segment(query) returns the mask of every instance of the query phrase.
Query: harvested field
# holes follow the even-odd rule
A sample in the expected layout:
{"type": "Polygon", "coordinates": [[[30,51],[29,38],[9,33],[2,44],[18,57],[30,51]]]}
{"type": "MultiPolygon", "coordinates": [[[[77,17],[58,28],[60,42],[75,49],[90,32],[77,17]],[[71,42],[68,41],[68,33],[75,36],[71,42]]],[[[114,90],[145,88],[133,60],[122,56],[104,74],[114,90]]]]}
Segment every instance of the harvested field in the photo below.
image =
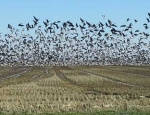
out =
{"type": "Polygon", "coordinates": [[[101,66],[89,66],[69,67],[65,67],[60,67],[0,67],[0,111],[7,113],[20,113],[24,112],[33,113],[44,113],[67,112],[92,112],[105,110],[122,111],[128,111],[132,110],[137,111],[150,111],[150,87],[149,66],[143,66],[145,67],[137,66],[101,66]]]}

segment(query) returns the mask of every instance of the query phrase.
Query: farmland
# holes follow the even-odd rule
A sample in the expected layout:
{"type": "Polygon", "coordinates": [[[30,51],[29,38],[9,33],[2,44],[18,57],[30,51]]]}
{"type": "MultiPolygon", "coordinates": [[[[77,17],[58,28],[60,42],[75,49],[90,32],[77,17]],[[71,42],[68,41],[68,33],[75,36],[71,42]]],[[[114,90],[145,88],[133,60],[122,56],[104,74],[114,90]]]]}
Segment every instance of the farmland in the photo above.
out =
{"type": "Polygon", "coordinates": [[[77,66],[65,67],[67,66],[57,67],[31,66],[29,67],[0,67],[0,111],[4,113],[21,113],[26,112],[30,114],[35,113],[35,114],[46,113],[63,113],[80,112],[85,113],[101,111],[124,111],[147,112],[150,110],[150,66],[77,66]]]}

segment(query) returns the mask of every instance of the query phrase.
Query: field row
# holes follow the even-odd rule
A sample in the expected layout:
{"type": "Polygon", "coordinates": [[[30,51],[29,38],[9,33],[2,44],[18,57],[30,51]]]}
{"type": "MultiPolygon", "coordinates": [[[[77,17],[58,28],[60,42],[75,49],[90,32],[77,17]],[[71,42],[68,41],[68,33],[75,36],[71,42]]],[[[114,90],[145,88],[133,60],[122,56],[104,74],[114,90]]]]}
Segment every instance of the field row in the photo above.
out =
{"type": "MultiPolygon", "coordinates": [[[[73,67],[76,69],[72,69],[67,67],[30,67],[26,72],[22,74],[18,77],[13,78],[13,77],[3,80],[0,85],[1,86],[0,91],[0,111],[9,113],[16,112],[20,113],[25,112],[33,113],[60,112],[83,112],[87,111],[89,112],[105,110],[125,111],[128,110],[145,111],[149,111],[150,107],[150,88],[129,86],[124,84],[120,84],[116,82],[102,76],[101,74],[110,76],[109,72],[112,71],[112,76],[116,79],[117,77],[115,77],[116,73],[111,70],[108,69],[112,68],[110,66],[107,70],[101,67],[99,68],[95,67],[91,68],[81,67],[73,67]],[[93,72],[99,75],[95,75],[88,72],[93,72]]],[[[118,78],[120,76],[124,77],[126,75],[122,75],[121,70],[118,73],[118,78]]],[[[117,79],[124,80],[119,78],[117,79]]],[[[17,74],[18,72],[14,73],[17,74]]],[[[145,85],[146,84],[140,84],[145,85]]]]}
{"type": "MultiPolygon", "coordinates": [[[[79,69],[85,71],[83,72],[92,73],[103,77],[117,82],[117,81],[120,82],[124,83],[125,85],[125,83],[130,85],[134,85],[138,87],[138,86],[141,87],[145,87],[150,88],[150,77],[148,76],[143,75],[139,74],[135,73],[137,74],[133,74],[133,72],[135,71],[135,69],[132,73],[124,72],[122,72],[126,69],[123,67],[122,69],[121,66],[118,70],[118,68],[114,70],[115,69],[109,69],[112,67],[108,67],[108,70],[106,67],[102,68],[94,67],[87,67],[89,68],[84,67],[79,69]]],[[[147,68],[143,70],[141,70],[144,74],[146,70],[147,71],[148,71],[147,68]]],[[[129,70],[132,71],[132,69],[129,70]]],[[[136,70],[137,72],[138,70],[138,69],[136,70]]]]}

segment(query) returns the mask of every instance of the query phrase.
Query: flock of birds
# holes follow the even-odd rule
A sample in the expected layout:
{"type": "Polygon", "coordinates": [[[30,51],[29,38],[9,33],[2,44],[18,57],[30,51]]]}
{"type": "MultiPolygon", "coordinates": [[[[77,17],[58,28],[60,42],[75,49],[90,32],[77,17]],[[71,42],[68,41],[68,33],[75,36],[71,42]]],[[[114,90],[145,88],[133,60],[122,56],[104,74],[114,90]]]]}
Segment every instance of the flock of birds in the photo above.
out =
{"type": "Polygon", "coordinates": [[[49,66],[84,65],[129,65],[150,64],[150,34],[146,32],[149,31],[150,15],[149,12],[146,19],[146,23],[143,23],[144,32],[138,29],[134,29],[133,26],[138,23],[138,20],[136,19],[132,21],[131,19],[127,18],[126,22],[127,23],[119,26],[109,19],[107,19],[104,14],[102,16],[106,22],[100,22],[96,24],[93,24],[81,18],[80,19],[80,24],[69,21],[63,22],[59,21],[51,22],[48,18],[41,23],[44,25],[40,25],[40,20],[33,15],[33,23],[22,24],[22,23],[18,24],[18,29],[14,28],[11,24],[8,24],[8,28],[10,31],[10,33],[3,35],[0,32],[0,66],[32,66],[36,65],[45,66],[49,66]]]}

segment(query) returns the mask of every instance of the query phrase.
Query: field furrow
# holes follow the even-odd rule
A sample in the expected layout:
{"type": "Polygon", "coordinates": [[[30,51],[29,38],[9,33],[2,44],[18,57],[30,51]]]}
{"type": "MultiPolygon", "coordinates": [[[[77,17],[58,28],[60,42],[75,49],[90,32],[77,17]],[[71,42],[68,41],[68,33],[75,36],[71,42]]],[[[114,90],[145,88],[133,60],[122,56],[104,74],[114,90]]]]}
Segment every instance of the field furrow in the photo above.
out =
{"type": "MultiPolygon", "coordinates": [[[[138,80],[142,75],[136,75],[132,77],[137,79],[129,81],[131,79],[132,75],[128,73],[124,74],[123,69],[118,69],[114,70],[111,66],[105,67],[99,66],[101,67],[86,67],[82,66],[78,67],[34,67],[26,67],[26,69],[21,68],[16,69],[12,68],[4,68],[0,73],[2,73],[1,78],[3,78],[2,75],[7,75],[4,80],[0,84],[0,111],[12,113],[15,112],[20,113],[23,111],[30,113],[69,112],[84,112],[86,111],[91,112],[104,110],[109,110],[122,111],[131,110],[148,111],[150,106],[150,90],[149,85],[145,85],[144,82],[138,80]],[[11,70],[17,70],[14,72],[7,72],[11,70]],[[129,80],[124,80],[128,78],[129,80]]],[[[141,71],[148,71],[148,69],[146,68],[141,71]]],[[[142,79],[144,80],[150,79],[146,77],[142,79]]],[[[136,69],[136,67],[133,68],[136,69]]]]}

